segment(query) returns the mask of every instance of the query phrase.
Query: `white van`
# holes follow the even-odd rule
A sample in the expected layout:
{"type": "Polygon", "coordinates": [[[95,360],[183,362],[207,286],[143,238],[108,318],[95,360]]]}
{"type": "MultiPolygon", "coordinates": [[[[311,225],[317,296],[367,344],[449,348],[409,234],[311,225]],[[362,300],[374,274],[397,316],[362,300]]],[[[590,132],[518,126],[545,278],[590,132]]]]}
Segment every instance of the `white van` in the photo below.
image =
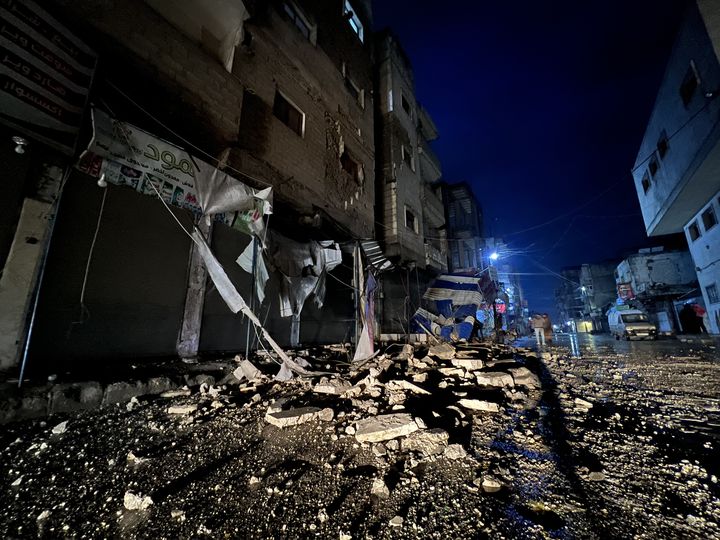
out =
{"type": "Polygon", "coordinates": [[[646,313],[636,309],[619,310],[614,308],[608,311],[608,321],[611,333],[617,339],[624,339],[628,340],[639,339],[648,339],[653,340],[657,338],[657,327],[650,321],[646,313]]]}

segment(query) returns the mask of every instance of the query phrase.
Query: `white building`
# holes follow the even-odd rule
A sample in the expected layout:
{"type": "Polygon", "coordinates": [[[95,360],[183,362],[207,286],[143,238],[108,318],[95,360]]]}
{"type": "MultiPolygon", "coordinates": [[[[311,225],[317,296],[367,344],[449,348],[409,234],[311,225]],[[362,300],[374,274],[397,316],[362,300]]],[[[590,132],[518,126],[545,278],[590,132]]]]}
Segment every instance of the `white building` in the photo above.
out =
{"type": "Polygon", "coordinates": [[[720,3],[715,0],[698,0],[689,7],[673,48],[633,170],[633,174],[647,232],[651,236],[682,232],[686,234],[697,278],[709,316],[711,333],[720,333],[720,233],[717,225],[720,212],[720,24],[720,3]]]}

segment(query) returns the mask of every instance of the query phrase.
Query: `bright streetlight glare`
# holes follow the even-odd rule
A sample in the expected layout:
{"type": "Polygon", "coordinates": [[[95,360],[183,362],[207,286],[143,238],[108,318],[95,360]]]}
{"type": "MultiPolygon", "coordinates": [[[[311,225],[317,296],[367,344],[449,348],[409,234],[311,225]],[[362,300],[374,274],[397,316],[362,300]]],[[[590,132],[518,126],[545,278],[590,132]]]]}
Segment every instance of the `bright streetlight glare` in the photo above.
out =
{"type": "Polygon", "coordinates": [[[490,259],[493,260],[497,260],[498,258],[498,254],[497,252],[493,252],[490,256],[490,259]]]}

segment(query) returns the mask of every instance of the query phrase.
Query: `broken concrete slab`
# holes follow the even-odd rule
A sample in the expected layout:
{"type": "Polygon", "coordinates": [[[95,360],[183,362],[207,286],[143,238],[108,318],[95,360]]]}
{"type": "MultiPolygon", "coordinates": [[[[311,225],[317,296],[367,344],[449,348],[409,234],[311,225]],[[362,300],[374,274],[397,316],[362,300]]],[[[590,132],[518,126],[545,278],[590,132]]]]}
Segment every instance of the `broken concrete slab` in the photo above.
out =
{"type": "Polygon", "coordinates": [[[465,369],[455,367],[453,368],[438,368],[438,372],[447,377],[464,377],[465,373],[465,369]]]}
{"type": "Polygon", "coordinates": [[[403,451],[416,451],[421,453],[426,456],[441,454],[443,453],[448,444],[449,435],[445,430],[438,428],[432,428],[434,429],[416,431],[401,441],[401,447],[403,451]]]}
{"type": "Polygon", "coordinates": [[[269,423],[277,427],[282,428],[303,424],[314,420],[329,421],[334,417],[334,410],[329,408],[323,409],[316,407],[302,407],[276,412],[268,412],[265,416],[265,420],[269,423]]]}
{"type": "MultiPolygon", "coordinates": [[[[258,369],[249,360],[245,359],[240,362],[240,366],[233,371],[233,375],[240,381],[244,379],[251,381],[258,379],[262,376],[262,372],[258,369]]],[[[240,358],[237,356],[236,360],[240,358]]]]}
{"type": "Polygon", "coordinates": [[[428,354],[429,356],[433,356],[437,358],[445,360],[449,360],[455,357],[456,352],[454,347],[447,343],[443,343],[430,347],[428,354]]]}
{"type": "Polygon", "coordinates": [[[387,500],[390,496],[390,492],[388,487],[382,479],[377,478],[373,480],[371,490],[371,494],[381,500],[387,500]]]}
{"type": "Polygon", "coordinates": [[[443,454],[445,458],[452,460],[458,460],[466,458],[468,454],[463,446],[459,444],[451,444],[445,449],[443,454]]]}
{"type": "Polygon", "coordinates": [[[508,370],[512,376],[516,386],[524,386],[529,389],[539,389],[541,385],[539,378],[526,367],[520,367],[518,368],[511,368],[508,370]]]}
{"type": "Polygon", "coordinates": [[[480,372],[475,374],[477,383],[482,386],[488,386],[500,388],[507,387],[514,387],[514,382],[513,377],[509,373],[503,372],[480,372]]]}
{"type": "Polygon", "coordinates": [[[386,383],[386,388],[391,391],[404,390],[410,391],[412,393],[423,395],[429,395],[432,393],[417,385],[405,380],[393,380],[386,383]]]}
{"type": "Polygon", "coordinates": [[[479,359],[463,358],[454,358],[451,360],[451,364],[456,367],[464,369],[470,371],[481,370],[484,366],[483,361],[479,359]]]}
{"type": "Polygon", "coordinates": [[[187,396],[191,395],[191,390],[186,387],[179,389],[173,390],[169,390],[161,393],[160,396],[162,398],[170,398],[187,396]]]}
{"type": "Polygon", "coordinates": [[[123,500],[124,507],[129,510],[146,510],[153,504],[153,500],[148,496],[143,497],[142,494],[135,494],[129,491],[125,493],[123,500]]]}
{"type": "Polygon", "coordinates": [[[480,485],[485,493],[493,493],[501,490],[502,486],[502,483],[492,476],[489,475],[482,478],[480,485]]]}
{"type": "Polygon", "coordinates": [[[320,382],[313,387],[313,391],[317,393],[336,395],[340,395],[352,389],[352,385],[348,382],[341,379],[331,379],[323,378],[320,382]]]}
{"type": "Polygon", "coordinates": [[[185,415],[190,414],[198,409],[198,404],[190,404],[188,405],[180,405],[172,406],[168,407],[167,412],[168,414],[185,415]]]}
{"type": "Polygon", "coordinates": [[[499,412],[499,405],[496,403],[484,400],[474,399],[460,399],[457,403],[462,407],[470,410],[488,412],[499,412]]]}
{"type": "Polygon", "coordinates": [[[406,413],[397,413],[393,414],[381,415],[376,417],[364,419],[357,422],[357,430],[355,435],[357,442],[379,442],[386,441],[411,434],[419,429],[417,424],[412,416],[406,413]]]}

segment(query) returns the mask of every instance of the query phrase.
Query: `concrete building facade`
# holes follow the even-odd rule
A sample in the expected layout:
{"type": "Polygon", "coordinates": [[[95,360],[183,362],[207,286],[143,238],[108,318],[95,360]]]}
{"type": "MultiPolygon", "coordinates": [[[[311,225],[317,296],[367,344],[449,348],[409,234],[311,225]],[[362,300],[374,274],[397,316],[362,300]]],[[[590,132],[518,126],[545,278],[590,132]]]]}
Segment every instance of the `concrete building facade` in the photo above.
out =
{"type": "Polygon", "coordinates": [[[444,184],[443,188],[449,243],[449,261],[450,267],[453,272],[480,270],[488,266],[489,262],[488,257],[490,252],[484,252],[485,244],[483,237],[483,216],[481,207],[468,183],[462,182],[451,184],[444,184]]]}
{"type": "Polygon", "coordinates": [[[704,302],[710,315],[710,331],[720,333],[720,300],[716,294],[720,284],[720,244],[717,240],[717,198],[720,191],[720,28],[720,4],[711,0],[698,0],[690,5],[675,42],[633,170],[634,180],[648,235],[660,235],[685,231],[704,302]]]}
{"type": "Polygon", "coordinates": [[[615,275],[616,264],[610,263],[601,263],[599,264],[583,264],[580,269],[579,277],[581,297],[584,303],[583,316],[590,319],[592,323],[592,330],[596,332],[609,331],[606,314],[610,306],[616,302],[617,294],[615,275]]]}

